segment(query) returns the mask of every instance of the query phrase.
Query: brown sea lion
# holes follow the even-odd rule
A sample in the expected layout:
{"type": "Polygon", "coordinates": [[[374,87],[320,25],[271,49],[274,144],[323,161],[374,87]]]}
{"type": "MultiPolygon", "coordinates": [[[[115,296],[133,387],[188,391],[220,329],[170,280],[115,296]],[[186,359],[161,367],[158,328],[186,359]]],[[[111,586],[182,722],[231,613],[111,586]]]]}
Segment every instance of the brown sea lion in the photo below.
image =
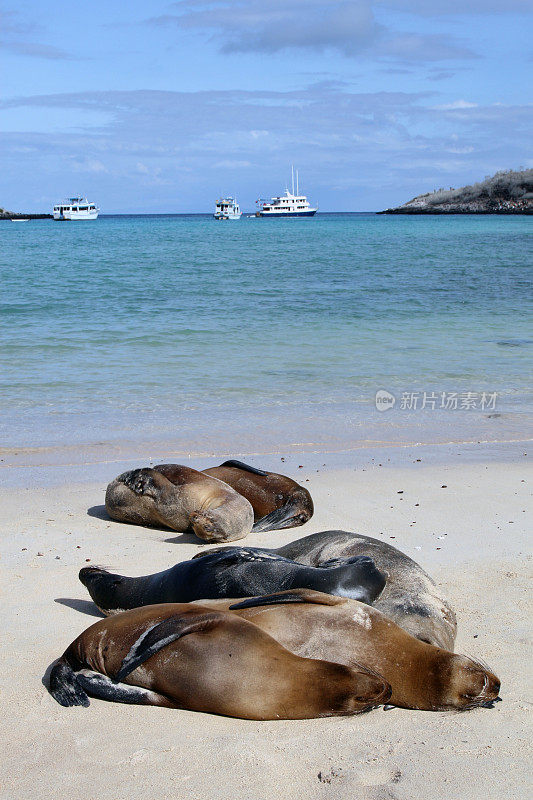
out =
{"type": "Polygon", "coordinates": [[[229,460],[218,466],[203,470],[204,474],[209,475],[225,482],[247,499],[253,507],[255,521],[253,531],[265,531],[296,527],[302,525],[312,517],[314,509],[310,492],[290,478],[280,474],[264,471],[235,460],[229,460]]]}
{"type": "Polygon", "coordinates": [[[500,682],[490,670],[470,658],[449,652],[425,643],[411,636],[375,608],[351,599],[332,596],[307,589],[296,589],[261,597],[232,602],[228,600],[200,601],[204,606],[218,610],[229,610],[258,626],[292,652],[303,657],[332,660],[348,665],[355,661],[381,674],[393,689],[389,704],[406,708],[437,711],[451,710],[465,710],[477,707],[490,707],[498,697],[500,682]]]}
{"type": "Polygon", "coordinates": [[[98,622],[90,627],[72,643],[50,671],[50,692],[62,706],[89,705],[88,696],[121,702],[187,709],[257,720],[282,718],[297,719],[353,714],[387,701],[390,696],[390,686],[380,677],[367,669],[295,656],[255,625],[237,615],[186,604],[163,604],[134,609],[98,622]]]}
{"type": "Polygon", "coordinates": [[[244,538],[251,531],[254,518],[252,506],[244,497],[223,482],[186,466],[176,465],[159,465],[153,468],[142,468],[123,473],[108,485],[105,500],[106,509],[109,515],[116,520],[143,525],[165,526],[174,530],[183,532],[191,530],[201,539],[212,542],[224,542],[244,538]]]}

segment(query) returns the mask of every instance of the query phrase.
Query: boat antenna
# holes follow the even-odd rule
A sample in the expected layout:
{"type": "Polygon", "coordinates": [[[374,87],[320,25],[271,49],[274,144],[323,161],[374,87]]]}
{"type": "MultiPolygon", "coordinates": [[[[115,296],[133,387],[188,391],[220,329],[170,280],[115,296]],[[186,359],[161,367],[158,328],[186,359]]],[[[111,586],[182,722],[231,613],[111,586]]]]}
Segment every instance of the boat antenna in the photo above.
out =
{"type": "Polygon", "coordinates": [[[298,174],[298,170],[296,170],[296,193],[299,197],[299,185],[298,174]]]}
{"type": "Polygon", "coordinates": [[[292,194],[294,197],[294,167],[295,166],[291,165],[292,183],[292,194]]]}

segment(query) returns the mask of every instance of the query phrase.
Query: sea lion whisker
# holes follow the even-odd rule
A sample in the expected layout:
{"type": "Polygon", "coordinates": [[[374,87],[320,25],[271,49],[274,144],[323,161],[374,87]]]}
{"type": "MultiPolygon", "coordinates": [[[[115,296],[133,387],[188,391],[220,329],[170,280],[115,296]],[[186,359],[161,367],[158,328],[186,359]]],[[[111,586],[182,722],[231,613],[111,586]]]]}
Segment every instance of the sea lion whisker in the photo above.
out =
{"type": "Polygon", "coordinates": [[[475,666],[481,666],[485,670],[490,673],[494,673],[494,671],[485,660],[478,656],[473,656],[468,653],[464,656],[474,663],[475,666]]]}

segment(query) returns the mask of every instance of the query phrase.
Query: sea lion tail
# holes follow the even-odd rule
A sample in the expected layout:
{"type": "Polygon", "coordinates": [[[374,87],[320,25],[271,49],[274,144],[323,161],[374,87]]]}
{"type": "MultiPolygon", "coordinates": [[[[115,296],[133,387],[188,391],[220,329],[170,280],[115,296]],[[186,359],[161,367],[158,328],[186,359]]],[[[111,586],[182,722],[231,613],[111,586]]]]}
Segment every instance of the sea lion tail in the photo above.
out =
{"type": "Polygon", "coordinates": [[[120,682],[145,661],[163,648],[186,635],[194,633],[203,633],[212,629],[222,621],[222,614],[215,612],[200,614],[183,614],[179,616],[171,616],[161,622],[150,627],[141,634],[123,660],[120,668],[114,678],[115,683],[120,682]]]}
{"type": "Polygon", "coordinates": [[[66,660],[60,659],[51,670],[49,682],[49,689],[50,693],[59,704],[65,707],[80,706],[87,707],[90,705],[89,698],[78,679],[76,674],[66,660]]]}
{"type": "Polygon", "coordinates": [[[267,476],[269,473],[259,469],[246,464],[243,462],[236,460],[232,459],[224,462],[219,466],[224,467],[233,467],[241,469],[249,472],[255,474],[262,476],[267,476]]]}

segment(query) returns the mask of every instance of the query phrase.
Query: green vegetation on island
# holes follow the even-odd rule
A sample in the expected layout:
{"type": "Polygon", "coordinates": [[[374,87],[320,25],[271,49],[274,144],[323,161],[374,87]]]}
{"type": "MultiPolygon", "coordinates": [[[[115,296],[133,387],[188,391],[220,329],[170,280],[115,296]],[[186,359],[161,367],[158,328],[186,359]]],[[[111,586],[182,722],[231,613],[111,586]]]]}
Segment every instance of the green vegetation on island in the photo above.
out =
{"type": "Polygon", "coordinates": [[[394,214],[533,214],[533,169],[499,171],[495,175],[486,177],[483,181],[457,189],[453,188],[446,190],[442,188],[416,197],[399,207],[387,209],[379,213],[394,214]]]}

